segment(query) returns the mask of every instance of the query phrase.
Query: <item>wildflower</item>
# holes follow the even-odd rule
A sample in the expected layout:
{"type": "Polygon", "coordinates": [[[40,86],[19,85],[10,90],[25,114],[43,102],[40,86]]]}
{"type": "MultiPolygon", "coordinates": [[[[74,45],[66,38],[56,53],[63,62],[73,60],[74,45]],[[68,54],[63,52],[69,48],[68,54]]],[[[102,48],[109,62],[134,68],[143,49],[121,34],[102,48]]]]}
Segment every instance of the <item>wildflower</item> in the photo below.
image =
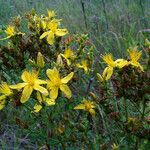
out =
{"type": "Polygon", "coordinates": [[[58,91],[59,89],[65,94],[67,98],[71,98],[72,94],[70,89],[67,85],[67,84],[72,78],[74,74],[73,72],[72,72],[65,77],[61,79],[60,76],[60,75],[57,69],[55,68],[53,69],[48,69],[46,73],[47,73],[48,78],[50,79],[47,84],[47,86],[50,91],[50,96],[52,99],[56,99],[58,96],[58,91]]]}
{"type": "Polygon", "coordinates": [[[6,102],[6,98],[11,95],[12,95],[12,91],[11,90],[7,84],[8,83],[2,83],[0,86],[0,95],[1,93],[0,100],[0,110],[4,108],[6,102]]]}
{"type": "Polygon", "coordinates": [[[137,50],[137,47],[132,48],[131,50],[131,47],[128,51],[130,58],[129,64],[133,65],[133,66],[138,67],[142,70],[140,71],[144,71],[143,67],[142,67],[138,61],[140,58],[142,54],[142,52],[137,50]]]}
{"type": "Polygon", "coordinates": [[[113,67],[113,68],[116,67],[116,64],[114,60],[113,61],[113,57],[112,54],[104,54],[106,55],[102,55],[102,58],[108,66],[113,67]]]}
{"type": "Polygon", "coordinates": [[[121,59],[117,59],[115,62],[117,68],[121,69],[122,68],[125,66],[129,66],[127,65],[129,64],[127,60],[121,59]]]}
{"type": "Polygon", "coordinates": [[[23,90],[21,98],[21,103],[25,103],[30,97],[34,89],[35,90],[36,90],[40,92],[45,95],[49,95],[48,94],[47,88],[46,90],[45,88],[39,85],[43,84],[47,84],[47,82],[43,80],[38,79],[38,73],[35,71],[30,72],[26,71],[24,71],[21,77],[21,79],[25,82],[14,85],[11,85],[10,88],[15,89],[22,89],[23,87],[23,90]]]}
{"type": "Polygon", "coordinates": [[[46,37],[47,37],[47,41],[51,46],[54,42],[55,35],[56,36],[63,36],[67,34],[68,33],[67,29],[60,29],[58,28],[59,22],[58,20],[54,19],[49,23],[48,27],[49,29],[49,31],[44,32],[40,37],[40,39],[42,39],[46,37]]]}
{"type": "Polygon", "coordinates": [[[45,103],[49,106],[54,105],[55,105],[55,99],[48,98],[44,95],[39,92],[37,92],[37,98],[38,102],[39,103],[35,104],[34,108],[34,112],[39,112],[42,108],[42,104],[45,103]]]}
{"type": "Polygon", "coordinates": [[[71,63],[70,60],[70,59],[74,59],[75,57],[74,52],[69,48],[65,50],[64,54],[61,54],[61,55],[67,62],[68,67],[71,63]]]}
{"type": "Polygon", "coordinates": [[[50,19],[54,17],[55,17],[55,12],[50,10],[47,10],[48,15],[48,19],[49,17],[50,19]]]}
{"type": "Polygon", "coordinates": [[[10,25],[6,28],[5,32],[7,36],[8,37],[0,39],[1,40],[9,39],[10,38],[16,35],[24,35],[24,33],[20,32],[16,32],[15,29],[15,27],[10,25]]]}
{"type": "Polygon", "coordinates": [[[98,76],[98,78],[100,82],[106,81],[110,79],[113,73],[113,69],[116,67],[120,69],[127,65],[128,65],[128,61],[123,59],[118,59],[115,61],[114,62],[112,54],[106,54],[102,56],[102,58],[108,66],[105,68],[102,77],[99,73],[98,76]]]}
{"type": "Polygon", "coordinates": [[[38,68],[43,68],[45,64],[43,55],[39,52],[38,51],[37,61],[37,65],[40,67],[38,68]]]}
{"type": "Polygon", "coordinates": [[[100,82],[102,82],[106,81],[110,79],[113,73],[113,67],[106,67],[104,70],[102,75],[101,76],[98,72],[97,75],[97,77],[100,82]]]}
{"type": "Polygon", "coordinates": [[[84,99],[81,104],[78,105],[74,108],[75,110],[80,109],[84,110],[88,112],[93,116],[95,116],[96,113],[94,109],[96,107],[94,103],[95,102],[93,102],[89,100],[84,99]]]}
{"type": "Polygon", "coordinates": [[[102,58],[109,67],[115,68],[116,67],[121,69],[122,68],[127,65],[128,65],[128,61],[123,59],[118,59],[115,61],[114,62],[112,54],[106,54],[102,56],[102,58]]]}
{"type": "Polygon", "coordinates": [[[80,68],[84,69],[85,73],[89,72],[88,71],[88,64],[87,60],[82,60],[81,63],[76,64],[77,67],[80,68]]]}

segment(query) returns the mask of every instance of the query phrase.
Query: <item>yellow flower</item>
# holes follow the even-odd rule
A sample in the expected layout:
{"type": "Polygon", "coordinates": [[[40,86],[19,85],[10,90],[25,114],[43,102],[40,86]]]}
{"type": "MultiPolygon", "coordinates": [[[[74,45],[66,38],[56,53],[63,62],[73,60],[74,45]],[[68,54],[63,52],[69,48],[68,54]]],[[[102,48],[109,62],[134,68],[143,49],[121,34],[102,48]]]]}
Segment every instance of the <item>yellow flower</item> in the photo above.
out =
{"type": "Polygon", "coordinates": [[[58,91],[59,89],[65,94],[67,98],[71,98],[72,94],[70,89],[67,85],[67,84],[69,81],[70,80],[71,80],[74,74],[73,72],[72,72],[65,77],[61,79],[60,76],[60,75],[57,69],[55,68],[53,69],[48,69],[46,73],[47,73],[48,78],[50,79],[47,84],[47,86],[50,91],[50,96],[52,99],[56,99],[58,96],[58,91]]]}
{"type": "Polygon", "coordinates": [[[76,64],[77,67],[80,68],[84,69],[85,73],[89,72],[88,71],[88,64],[87,60],[82,60],[81,63],[76,64]]]}
{"type": "Polygon", "coordinates": [[[50,19],[54,17],[55,17],[55,12],[50,10],[47,10],[48,15],[48,19],[49,17],[50,19]]]}
{"type": "Polygon", "coordinates": [[[10,38],[16,35],[24,35],[24,33],[18,32],[15,31],[15,27],[10,25],[6,28],[5,32],[7,36],[8,37],[0,39],[1,40],[9,39],[10,38]]]}
{"type": "Polygon", "coordinates": [[[34,112],[39,112],[42,108],[42,104],[45,103],[49,106],[55,105],[55,99],[48,98],[44,95],[39,92],[37,92],[37,96],[38,104],[35,104],[34,108],[34,112]]]}
{"type": "Polygon", "coordinates": [[[113,73],[113,69],[116,67],[120,69],[123,68],[123,67],[128,65],[129,64],[127,60],[122,59],[118,59],[114,61],[113,58],[112,54],[106,54],[102,56],[102,58],[108,66],[108,67],[105,68],[103,72],[102,77],[99,73],[98,76],[98,78],[100,82],[102,82],[106,81],[110,79],[113,73]]]}
{"type": "Polygon", "coordinates": [[[116,67],[121,69],[122,68],[125,66],[128,66],[129,62],[127,60],[121,59],[117,59],[115,62],[116,67]]]}
{"type": "Polygon", "coordinates": [[[37,61],[37,65],[40,67],[38,68],[43,68],[45,64],[43,55],[39,52],[38,51],[37,61]]]}
{"type": "Polygon", "coordinates": [[[138,61],[140,58],[142,54],[142,52],[137,50],[137,45],[136,47],[128,49],[128,51],[130,58],[129,64],[134,65],[132,66],[138,67],[142,70],[140,71],[144,71],[143,67],[142,67],[138,61]]]}
{"type": "Polygon", "coordinates": [[[54,42],[55,35],[56,36],[63,36],[67,34],[68,33],[67,29],[60,29],[58,28],[59,22],[59,20],[54,19],[49,23],[48,27],[50,30],[43,33],[40,37],[40,39],[42,39],[46,37],[47,35],[47,41],[51,46],[54,42]]]}
{"type": "Polygon", "coordinates": [[[116,65],[115,60],[114,62],[112,54],[109,53],[109,54],[102,55],[102,58],[108,66],[113,67],[117,66],[116,65]]]}
{"type": "Polygon", "coordinates": [[[75,57],[74,52],[69,48],[65,50],[64,54],[61,54],[61,55],[67,62],[68,67],[71,63],[70,60],[71,58],[73,60],[75,57]]]}
{"type": "Polygon", "coordinates": [[[7,97],[11,95],[12,95],[12,91],[11,90],[7,84],[8,83],[2,83],[0,86],[0,95],[1,93],[0,100],[0,110],[4,108],[6,100],[7,97]]]}
{"type": "Polygon", "coordinates": [[[25,103],[30,97],[34,89],[35,90],[36,90],[40,92],[45,95],[49,95],[48,94],[47,88],[46,90],[45,88],[39,85],[43,84],[47,84],[47,82],[43,80],[38,79],[38,73],[34,71],[30,72],[26,71],[24,71],[21,77],[21,79],[25,82],[14,85],[11,85],[10,88],[15,89],[22,89],[23,87],[23,90],[21,98],[21,103],[25,103]]]}
{"type": "Polygon", "coordinates": [[[14,26],[8,26],[5,31],[5,34],[6,32],[7,36],[11,36],[10,37],[14,35],[15,34],[15,30],[14,26]]]}
{"type": "Polygon", "coordinates": [[[106,54],[102,56],[102,58],[109,67],[111,67],[115,68],[116,67],[121,69],[122,68],[127,65],[128,65],[128,61],[123,59],[118,59],[115,61],[114,62],[112,54],[106,54]]]}
{"type": "Polygon", "coordinates": [[[84,110],[88,112],[93,116],[95,116],[96,113],[94,109],[96,107],[94,103],[95,102],[93,102],[89,100],[84,99],[81,104],[78,105],[74,108],[75,110],[80,109],[84,110]]]}
{"type": "Polygon", "coordinates": [[[104,70],[102,75],[101,76],[98,72],[97,75],[98,79],[101,83],[102,82],[106,81],[110,79],[113,73],[113,67],[106,67],[104,70]]]}

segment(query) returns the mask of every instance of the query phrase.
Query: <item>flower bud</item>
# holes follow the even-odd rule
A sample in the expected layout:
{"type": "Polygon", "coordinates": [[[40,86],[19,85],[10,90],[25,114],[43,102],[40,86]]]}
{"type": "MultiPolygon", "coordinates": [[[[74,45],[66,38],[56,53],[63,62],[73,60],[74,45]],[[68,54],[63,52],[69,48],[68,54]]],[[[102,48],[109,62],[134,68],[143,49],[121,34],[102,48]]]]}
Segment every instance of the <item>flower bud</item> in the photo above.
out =
{"type": "Polygon", "coordinates": [[[38,53],[37,60],[37,64],[39,68],[43,68],[45,64],[43,55],[39,52],[38,53]]]}

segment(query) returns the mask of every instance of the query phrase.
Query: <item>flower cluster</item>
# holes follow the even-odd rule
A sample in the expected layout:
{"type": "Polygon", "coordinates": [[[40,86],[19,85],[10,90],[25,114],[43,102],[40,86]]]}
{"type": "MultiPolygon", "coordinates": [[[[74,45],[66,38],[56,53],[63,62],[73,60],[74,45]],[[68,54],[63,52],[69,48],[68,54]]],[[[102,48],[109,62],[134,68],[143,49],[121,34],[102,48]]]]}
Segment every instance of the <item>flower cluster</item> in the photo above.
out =
{"type": "Polygon", "coordinates": [[[101,76],[98,72],[97,75],[98,79],[101,83],[102,82],[106,81],[110,79],[113,73],[114,68],[122,69],[123,68],[127,66],[131,66],[130,65],[134,67],[140,68],[141,71],[145,71],[144,70],[140,63],[138,62],[142,54],[142,52],[137,50],[137,46],[129,49],[128,48],[129,58],[130,56],[129,60],[122,59],[118,59],[114,61],[113,58],[112,54],[107,54],[102,56],[102,58],[107,65],[108,65],[104,70],[101,76]]]}

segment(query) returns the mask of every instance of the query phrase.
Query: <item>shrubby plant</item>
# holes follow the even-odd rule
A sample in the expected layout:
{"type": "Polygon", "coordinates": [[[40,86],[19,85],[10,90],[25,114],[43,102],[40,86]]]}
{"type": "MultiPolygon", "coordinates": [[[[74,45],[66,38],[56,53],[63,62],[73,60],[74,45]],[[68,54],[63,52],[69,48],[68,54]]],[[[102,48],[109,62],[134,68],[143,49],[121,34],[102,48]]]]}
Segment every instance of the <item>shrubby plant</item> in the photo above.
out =
{"type": "Polygon", "coordinates": [[[18,126],[23,129],[23,135],[27,134],[32,143],[36,143],[40,149],[44,149],[59,148],[68,149],[72,148],[77,149],[136,149],[148,147],[150,138],[149,121],[149,109],[150,91],[149,86],[150,80],[149,76],[150,54],[150,42],[146,38],[144,49],[140,51],[137,46],[130,47],[127,51],[127,57],[115,59],[110,53],[103,54],[98,60],[95,59],[98,52],[95,47],[89,39],[87,34],[82,34],[70,35],[68,30],[61,25],[62,20],[57,18],[54,11],[47,10],[48,14],[39,16],[34,10],[24,15],[27,20],[28,28],[26,33],[20,31],[21,25],[21,17],[16,17],[12,23],[6,27],[4,31],[6,35],[0,40],[9,40],[8,46],[1,46],[2,67],[0,91],[0,107],[1,111],[5,111],[6,107],[12,108],[14,112],[17,111],[14,115],[15,121],[18,126]],[[9,77],[3,73],[10,68],[14,71],[14,75],[9,77]],[[102,64],[103,62],[107,65],[103,72],[98,63],[102,64]],[[24,116],[18,114],[22,111],[24,116]],[[142,58],[143,51],[146,55],[142,58]]]}

